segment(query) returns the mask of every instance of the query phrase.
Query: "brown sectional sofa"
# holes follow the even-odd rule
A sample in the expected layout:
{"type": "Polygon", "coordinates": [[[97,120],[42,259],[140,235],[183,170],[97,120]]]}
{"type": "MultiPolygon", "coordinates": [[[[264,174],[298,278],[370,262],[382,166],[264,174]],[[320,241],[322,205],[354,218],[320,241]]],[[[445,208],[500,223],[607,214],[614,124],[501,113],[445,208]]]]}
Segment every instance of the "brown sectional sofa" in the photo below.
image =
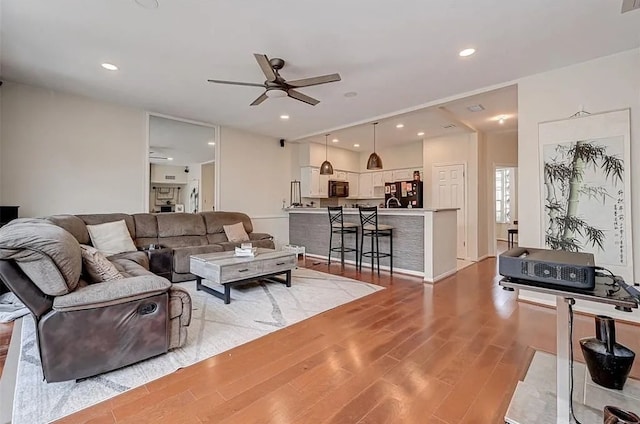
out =
{"type": "MultiPolygon", "coordinates": [[[[78,215],[57,215],[46,218],[51,222],[67,230],[82,244],[91,244],[86,226],[122,220],[126,222],[130,234],[137,247],[141,249],[152,244],[158,245],[171,249],[173,256],[172,260],[171,281],[176,282],[190,280],[196,277],[189,272],[189,259],[191,255],[235,250],[233,249],[241,243],[228,242],[223,226],[242,222],[252,244],[256,247],[275,248],[272,235],[254,232],[251,220],[246,214],[237,212],[220,212],[212,211],[195,214],[185,213],[161,213],[157,214],[143,213],[130,215],[121,213],[78,215]]],[[[122,266],[122,259],[133,260],[144,267],[149,268],[147,255],[143,252],[128,252],[108,257],[113,263],[122,266]]]]}

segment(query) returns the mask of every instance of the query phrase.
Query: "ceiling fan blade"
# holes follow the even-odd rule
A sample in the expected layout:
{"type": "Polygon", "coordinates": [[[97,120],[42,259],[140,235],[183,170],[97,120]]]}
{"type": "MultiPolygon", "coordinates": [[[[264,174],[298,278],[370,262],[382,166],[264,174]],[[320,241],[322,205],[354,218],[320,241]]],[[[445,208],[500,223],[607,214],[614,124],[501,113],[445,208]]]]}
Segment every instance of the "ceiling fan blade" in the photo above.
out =
{"type": "Polygon", "coordinates": [[[341,79],[340,75],[336,73],[332,74],[320,76],[307,78],[297,80],[289,81],[285,81],[289,86],[296,87],[305,87],[318,85],[328,83],[340,81],[341,79]]]}
{"type": "Polygon", "coordinates": [[[304,102],[313,106],[317,105],[320,101],[301,93],[295,90],[288,90],[287,92],[288,96],[300,101],[304,102]]]}
{"type": "Polygon", "coordinates": [[[267,56],[263,54],[253,54],[256,59],[263,72],[266,77],[267,81],[272,82],[276,80],[276,76],[275,72],[272,67],[267,56]]]}
{"type": "Polygon", "coordinates": [[[255,106],[260,104],[268,98],[269,97],[265,94],[267,93],[264,93],[260,96],[249,105],[251,106],[255,106]]]}
{"type": "Polygon", "coordinates": [[[212,83],[225,84],[234,85],[247,86],[260,87],[265,88],[265,84],[254,83],[236,82],[232,81],[216,80],[209,79],[208,82],[212,83]]]}

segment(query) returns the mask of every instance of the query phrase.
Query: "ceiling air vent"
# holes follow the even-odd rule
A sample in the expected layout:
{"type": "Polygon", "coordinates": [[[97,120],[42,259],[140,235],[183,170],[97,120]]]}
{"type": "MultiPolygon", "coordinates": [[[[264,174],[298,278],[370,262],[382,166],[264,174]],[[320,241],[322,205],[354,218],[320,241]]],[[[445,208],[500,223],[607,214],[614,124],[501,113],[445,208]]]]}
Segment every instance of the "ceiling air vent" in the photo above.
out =
{"type": "Polygon", "coordinates": [[[640,9],[640,0],[623,0],[622,5],[621,13],[625,13],[633,10],[640,9]]]}
{"type": "Polygon", "coordinates": [[[445,124],[447,125],[443,125],[442,128],[447,129],[455,128],[457,126],[454,124],[445,124]]]}
{"type": "MultiPolygon", "coordinates": [[[[480,104],[477,104],[469,106],[466,108],[471,112],[479,112],[485,110],[485,108],[480,104]]],[[[640,1],[640,0],[636,0],[639,1],[640,1]]]]}

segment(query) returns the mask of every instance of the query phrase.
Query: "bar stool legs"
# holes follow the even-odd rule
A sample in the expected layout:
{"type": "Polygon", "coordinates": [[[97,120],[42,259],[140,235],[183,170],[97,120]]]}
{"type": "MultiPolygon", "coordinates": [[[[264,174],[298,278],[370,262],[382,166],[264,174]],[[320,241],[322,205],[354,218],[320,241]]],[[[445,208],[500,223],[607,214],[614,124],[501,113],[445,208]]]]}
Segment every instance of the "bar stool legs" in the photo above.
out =
{"type": "Polygon", "coordinates": [[[356,269],[358,266],[359,253],[358,244],[359,230],[357,224],[351,223],[345,223],[343,219],[343,212],[342,207],[328,207],[330,230],[330,239],[328,257],[328,265],[331,265],[331,256],[332,252],[340,252],[340,259],[342,266],[344,266],[345,252],[355,252],[356,269]],[[351,234],[355,236],[355,248],[345,247],[345,234],[349,235],[351,234]],[[340,234],[340,246],[334,247],[333,244],[333,234],[340,234]]]}
{"type": "Polygon", "coordinates": [[[371,270],[374,271],[375,265],[377,265],[377,271],[380,276],[380,258],[388,257],[390,262],[390,273],[393,274],[393,227],[386,225],[378,224],[376,207],[360,207],[360,213],[362,233],[360,248],[360,265],[358,269],[361,271],[363,257],[367,257],[371,259],[371,270]],[[389,237],[389,252],[380,252],[379,241],[379,237],[389,237]],[[371,250],[367,252],[364,251],[364,237],[371,237],[371,250]]]}

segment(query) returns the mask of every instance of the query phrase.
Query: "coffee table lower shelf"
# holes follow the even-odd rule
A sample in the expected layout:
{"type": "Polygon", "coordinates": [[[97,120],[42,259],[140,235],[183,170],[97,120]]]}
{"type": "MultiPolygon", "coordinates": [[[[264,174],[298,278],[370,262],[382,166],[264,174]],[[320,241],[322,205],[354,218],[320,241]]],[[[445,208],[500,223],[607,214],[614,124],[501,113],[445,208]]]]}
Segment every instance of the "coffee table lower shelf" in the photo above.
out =
{"type": "Polygon", "coordinates": [[[255,276],[250,278],[222,283],[225,292],[221,292],[210,287],[202,284],[203,277],[197,276],[196,280],[196,289],[199,291],[203,291],[216,297],[223,300],[225,304],[229,304],[231,299],[230,295],[231,287],[246,284],[252,281],[265,281],[285,284],[287,287],[291,287],[291,270],[287,270],[259,276],[255,276]],[[275,277],[285,275],[284,279],[275,277]]]}

